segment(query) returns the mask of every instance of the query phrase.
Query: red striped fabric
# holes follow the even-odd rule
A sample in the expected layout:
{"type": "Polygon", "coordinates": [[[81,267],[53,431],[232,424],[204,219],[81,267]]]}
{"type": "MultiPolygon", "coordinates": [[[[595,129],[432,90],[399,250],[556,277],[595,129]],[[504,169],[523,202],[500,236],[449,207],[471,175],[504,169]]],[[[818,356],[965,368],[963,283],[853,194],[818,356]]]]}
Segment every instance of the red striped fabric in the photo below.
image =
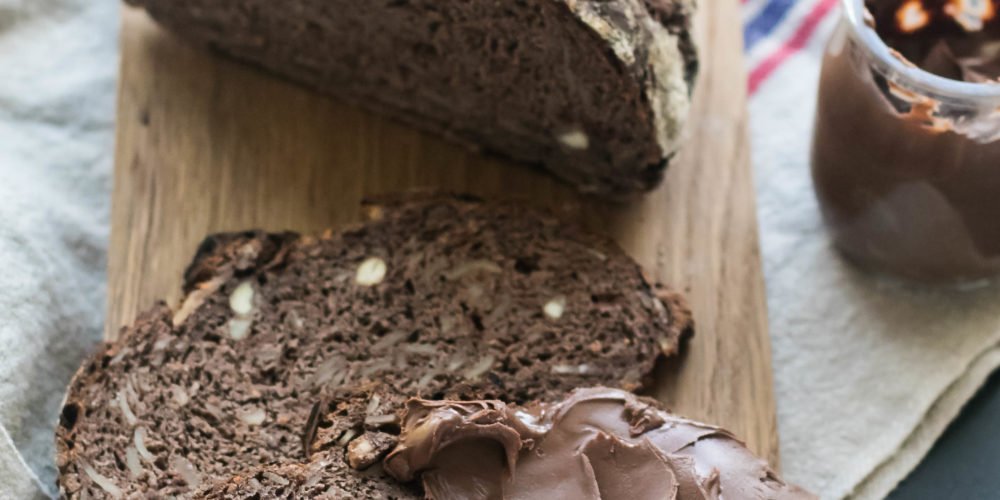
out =
{"type": "Polygon", "coordinates": [[[763,82],[791,56],[803,48],[811,38],[822,21],[833,9],[836,5],[838,0],[819,0],[813,8],[802,20],[800,25],[786,41],[773,53],[764,59],[755,67],[751,69],[748,81],[750,95],[754,94],[763,82]]]}

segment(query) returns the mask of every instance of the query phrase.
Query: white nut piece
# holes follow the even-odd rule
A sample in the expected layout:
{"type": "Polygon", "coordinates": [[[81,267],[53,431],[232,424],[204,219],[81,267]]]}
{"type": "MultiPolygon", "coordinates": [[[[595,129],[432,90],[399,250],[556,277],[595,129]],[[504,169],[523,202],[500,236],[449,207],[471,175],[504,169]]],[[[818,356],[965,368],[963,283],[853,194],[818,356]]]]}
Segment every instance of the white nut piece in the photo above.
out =
{"type": "Polygon", "coordinates": [[[253,312],[253,301],[255,292],[253,286],[250,281],[244,281],[232,292],[229,298],[229,304],[234,313],[239,316],[246,316],[253,312]]]}
{"type": "Polygon", "coordinates": [[[381,221],[384,217],[384,211],[382,207],[377,205],[373,205],[366,208],[366,216],[369,221],[381,221]]]}
{"type": "Polygon", "coordinates": [[[559,134],[558,139],[561,144],[566,147],[573,150],[587,150],[589,147],[589,139],[586,133],[579,129],[575,129],[559,134]]]}
{"type": "Polygon", "coordinates": [[[266,419],[266,411],[261,408],[252,408],[243,410],[238,414],[241,421],[250,426],[260,426],[266,419]]]}
{"type": "Polygon", "coordinates": [[[363,470],[379,462],[385,454],[395,447],[398,441],[396,437],[382,432],[368,432],[349,443],[347,451],[347,457],[349,466],[356,470],[363,470]]]}
{"type": "Polygon", "coordinates": [[[558,375],[585,375],[589,374],[591,370],[589,364],[571,365],[563,365],[562,364],[553,366],[550,370],[551,373],[558,375]]]}
{"type": "Polygon", "coordinates": [[[556,320],[560,319],[564,315],[566,304],[566,297],[560,296],[552,299],[543,306],[543,311],[546,316],[551,319],[556,320]]]}
{"type": "Polygon", "coordinates": [[[253,319],[245,318],[232,318],[228,323],[229,334],[232,339],[237,341],[245,339],[249,335],[251,326],[253,322],[253,319]]]}
{"type": "Polygon", "coordinates": [[[172,469],[177,472],[192,490],[197,489],[200,485],[202,481],[200,471],[186,458],[179,455],[174,455],[170,460],[170,464],[172,469]]]}
{"type": "Polygon", "coordinates": [[[289,480],[275,473],[268,471],[262,472],[262,476],[271,482],[284,486],[290,484],[289,480]]]}
{"type": "Polygon", "coordinates": [[[382,282],[387,274],[387,265],[385,261],[377,257],[369,257],[359,265],[356,272],[355,281],[358,285],[367,286],[373,286],[382,282]]]}
{"type": "Polygon", "coordinates": [[[352,441],[348,447],[348,457],[349,465],[356,470],[361,469],[371,464],[371,458],[375,451],[375,448],[369,440],[364,436],[352,441]]]}
{"type": "Polygon", "coordinates": [[[186,391],[181,387],[174,384],[171,388],[171,393],[173,402],[179,407],[187,405],[190,400],[190,397],[186,391]]]}

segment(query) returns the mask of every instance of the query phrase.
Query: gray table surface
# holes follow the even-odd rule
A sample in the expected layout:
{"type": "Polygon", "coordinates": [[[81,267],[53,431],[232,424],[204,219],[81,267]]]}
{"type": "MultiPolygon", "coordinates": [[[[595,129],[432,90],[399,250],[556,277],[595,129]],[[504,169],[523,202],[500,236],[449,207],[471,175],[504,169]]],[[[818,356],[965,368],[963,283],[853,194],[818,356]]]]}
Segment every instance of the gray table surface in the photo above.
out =
{"type": "Polygon", "coordinates": [[[952,424],[922,463],[890,496],[890,500],[921,500],[925,499],[946,500],[985,500],[1000,499],[1000,372],[993,375],[989,381],[952,424]]]}

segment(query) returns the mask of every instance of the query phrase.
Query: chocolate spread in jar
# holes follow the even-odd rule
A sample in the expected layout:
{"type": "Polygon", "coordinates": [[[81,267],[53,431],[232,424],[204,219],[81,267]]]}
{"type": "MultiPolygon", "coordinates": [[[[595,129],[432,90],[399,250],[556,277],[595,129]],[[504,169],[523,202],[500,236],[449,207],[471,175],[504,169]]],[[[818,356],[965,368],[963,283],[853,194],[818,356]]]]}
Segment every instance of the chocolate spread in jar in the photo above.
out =
{"type": "MultiPolygon", "coordinates": [[[[1000,273],[1000,111],[982,110],[959,98],[937,100],[899,84],[872,64],[872,55],[843,28],[831,42],[823,66],[812,155],[814,183],[825,218],[832,231],[836,245],[850,258],[867,267],[923,281],[936,282],[970,281],[1000,273]]],[[[866,2],[876,32],[901,60],[944,78],[1000,86],[1000,22],[997,18],[997,3],[986,0],[894,0],[866,2]]]]}

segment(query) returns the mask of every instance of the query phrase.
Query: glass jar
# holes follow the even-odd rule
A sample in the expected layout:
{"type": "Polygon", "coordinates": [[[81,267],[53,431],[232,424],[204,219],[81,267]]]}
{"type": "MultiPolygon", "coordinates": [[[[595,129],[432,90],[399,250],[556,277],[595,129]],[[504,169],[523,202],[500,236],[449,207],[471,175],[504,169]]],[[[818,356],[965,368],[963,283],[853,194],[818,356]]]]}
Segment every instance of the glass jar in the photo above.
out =
{"type": "MultiPolygon", "coordinates": [[[[828,45],[823,62],[811,159],[814,185],[825,221],[840,252],[864,268],[931,283],[961,283],[980,280],[1000,274],[1000,83],[976,83],[942,77],[919,68],[885,43],[875,28],[876,20],[860,0],[842,0],[843,18],[828,45]]],[[[900,21],[920,19],[918,10],[915,17],[897,16],[900,21]]],[[[921,4],[915,0],[907,0],[898,4],[921,4]]]]}

